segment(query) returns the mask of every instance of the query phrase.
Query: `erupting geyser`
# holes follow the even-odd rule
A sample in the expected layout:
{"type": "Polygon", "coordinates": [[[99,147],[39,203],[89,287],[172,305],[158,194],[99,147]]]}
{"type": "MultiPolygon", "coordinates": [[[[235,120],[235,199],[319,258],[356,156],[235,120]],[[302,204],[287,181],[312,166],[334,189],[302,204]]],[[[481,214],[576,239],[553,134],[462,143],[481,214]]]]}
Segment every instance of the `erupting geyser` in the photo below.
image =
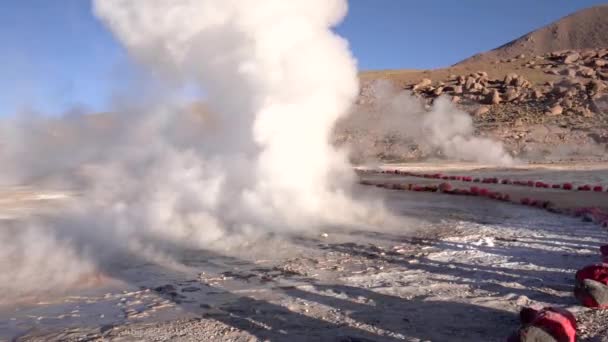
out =
{"type": "Polygon", "coordinates": [[[241,215],[247,215],[247,223],[300,225],[343,215],[348,204],[340,189],[340,182],[352,178],[344,156],[329,145],[329,138],[335,121],[346,113],[358,92],[356,65],[344,40],[329,30],[345,16],[347,8],[346,0],[299,0],[293,1],[271,0],[202,0],[159,0],[153,1],[99,0],[95,2],[97,13],[135,57],[170,77],[185,80],[194,79],[207,94],[211,107],[220,117],[219,133],[212,143],[223,147],[217,151],[210,150],[206,158],[235,156],[246,159],[247,169],[233,170],[234,165],[221,165],[225,187],[239,182],[243,171],[254,173],[249,182],[239,186],[236,198],[231,198],[230,203],[237,206],[241,215]]]}
{"type": "Polygon", "coordinates": [[[347,12],[347,0],[95,0],[94,11],[125,46],[131,55],[152,71],[169,86],[196,83],[204,92],[214,117],[213,125],[194,135],[179,130],[191,126],[169,97],[152,99],[135,114],[122,115],[119,110],[112,114],[113,130],[100,134],[67,118],[62,123],[74,136],[66,144],[51,135],[34,135],[22,131],[38,125],[7,127],[15,141],[7,143],[0,157],[3,165],[12,165],[15,175],[23,176],[32,170],[32,161],[52,159],[53,173],[64,176],[60,183],[79,190],[83,195],[59,215],[42,217],[0,237],[4,249],[0,255],[0,292],[11,294],[41,290],[39,283],[57,287],[71,283],[102,265],[106,271],[121,254],[138,257],[118,259],[167,261],[165,252],[180,247],[210,247],[212,243],[239,240],[225,236],[291,229],[309,229],[319,225],[359,223],[370,215],[369,206],[360,205],[348,195],[355,176],[343,153],[330,146],[329,138],[336,120],[347,113],[358,92],[357,70],[346,41],[334,34],[330,28],[340,22],[347,12]],[[24,137],[36,137],[27,144],[29,154],[20,153],[24,137]],[[77,181],[68,175],[78,174],[77,181]]]}

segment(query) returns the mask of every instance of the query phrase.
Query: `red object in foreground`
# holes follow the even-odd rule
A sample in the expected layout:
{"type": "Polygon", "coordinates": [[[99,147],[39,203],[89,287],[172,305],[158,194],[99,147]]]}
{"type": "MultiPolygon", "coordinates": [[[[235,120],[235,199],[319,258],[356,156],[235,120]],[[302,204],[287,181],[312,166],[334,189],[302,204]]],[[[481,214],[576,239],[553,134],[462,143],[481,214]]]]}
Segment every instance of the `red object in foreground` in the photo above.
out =
{"type": "Polygon", "coordinates": [[[520,202],[521,204],[526,205],[530,205],[532,201],[528,198],[522,198],[520,202]]]}
{"type": "Polygon", "coordinates": [[[576,282],[574,291],[576,298],[580,301],[583,306],[603,309],[608,308],[608,264],[604,263],[595,264],[587,266],[577,272],[575,278],[576,282]]]}
{"type": "Polygon", "coordinates": [[[594,192],[603,192],[603,187],[601,186],[595,186],[593,189],[594,192]]]}
{"type": "Polygon", "coordinates": [[[579,186],[578,189],[580,191],[591,191],[591,186],[589,185],[582,185],[584,186],[579,186]]]}
{"type": "Polygon", "coordinates": [[[555,184],[551,186],[553,187],[551,188],[556,189],[560,189],[562,186],[558,184],[555,184]]]}
{"type": "Polygon", "coordinates": [[[564,183],[562,187],[565,190],[571,190],[573,189],[573,185],[570,183],[564,183]]]}
{"type": "Polygon", "coordinates": [[[518,331],[508,338],[508,342],[576,342],[576,320],[573,314],[566,310],[557,308],[545,308],[541,310],[537,310],[532,308],[523,308],[520,313],[521,326],[518,331]]]}

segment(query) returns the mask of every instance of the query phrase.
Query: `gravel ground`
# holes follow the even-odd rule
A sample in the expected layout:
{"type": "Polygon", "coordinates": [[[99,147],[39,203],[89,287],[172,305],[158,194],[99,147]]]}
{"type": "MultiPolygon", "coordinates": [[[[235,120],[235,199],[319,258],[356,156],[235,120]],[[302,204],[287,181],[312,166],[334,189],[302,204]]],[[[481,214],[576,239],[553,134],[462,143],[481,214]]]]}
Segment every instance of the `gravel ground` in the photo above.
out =
{"type": "Polygon", "coordinates": [[[524,305],[548,305],[566,307],[578,316],[580,341],[606,341],[608,316],[605,312],[586,310],[578,306],[572,294],[574,271],[599,259],[598,246],[608,241],[608,232],[593,224],[527,207],[488,201],[481,198],[456,198],[442,195],[366,188],[361,191],[384,195],[387,205],[404,218],[402,227],[390,228],[380,226],[362,230],[329,229],[324,233],[272,236],[254,245],[262,248],[224,254],[206,251],[191,251],[180,261],[189,268],[176,270],[153,264],[134,264],[122,273],[120,282],[112,288],[36,305],[23,305],[0,311],[0,337],[22,341],[398,341],[503,341],[518,325],[517,312],[524,305]]]}

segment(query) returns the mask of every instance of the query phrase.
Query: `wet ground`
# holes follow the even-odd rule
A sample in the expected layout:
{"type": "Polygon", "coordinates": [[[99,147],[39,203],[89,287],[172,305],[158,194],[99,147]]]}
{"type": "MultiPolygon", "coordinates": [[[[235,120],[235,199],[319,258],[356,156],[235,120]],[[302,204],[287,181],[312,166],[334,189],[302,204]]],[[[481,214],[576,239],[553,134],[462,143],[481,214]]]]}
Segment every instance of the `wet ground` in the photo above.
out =
{"type": "MultiPolygon", "coordinates": [[[[0,307],[0,340],[16,338],[25,341],[71,340],[162,341],[458,341],[503,341],[518,325],[517,312],[524,305],[554,305],[571,309],[580,321],[579,334],[582,341],[603,341],[608,335],[608,313],[588,311],[578,306],[572,294],[574,274],[577,269],[599,260],[599,246],[608,242],[608,231],[595,224],[533,208],[476,197],[458,197],[432,193],[418,193],[362,187],[357,191],[384,197],[388,207],[403,218],[399,227],[374,226],[355,230],[331,228],[318,232],[264,236],[235,249],[182,251],[175,265],[155,263],[145,260],[126,260],[120,268],[92,288],[68,291],[68,295],[31,299],[17,303],[6,303],[0,307]]],[[[607,175],[602,168],[585,171],[585,179],[579,178],[577,170],[475,170],[490,177],[502,172],[512,178],[519,172],[524,179],[532,175],[541,179],[578,179],[603,181],[607,175]]]]}

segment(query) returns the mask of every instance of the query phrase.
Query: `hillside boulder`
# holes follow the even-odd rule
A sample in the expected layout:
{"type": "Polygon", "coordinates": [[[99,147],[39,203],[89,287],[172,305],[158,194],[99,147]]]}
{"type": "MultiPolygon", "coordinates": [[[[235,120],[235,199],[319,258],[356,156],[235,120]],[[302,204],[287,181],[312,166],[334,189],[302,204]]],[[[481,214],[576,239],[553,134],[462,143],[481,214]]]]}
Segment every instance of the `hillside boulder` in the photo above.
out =
{"type": "Polygon", "coordinates": [[[429,79],[425,79],[427,78],[423,79],[413,87],[414,92],[415,91],[423,89],[428,87],[432,85],[432,81],[429,79]]]}
{"type": "Polygon", "coordinates": [[[470,76],[466,78],[465,87],[466,90],[472,90],[476,83],[476,79],[474,77],[470,76]]]}
{"type": "Polygon", "coordinates": [[[515,88],[508,88],[503,97],[505,102],[510,102],[516,100],[520,95],[519,91],[515,88]]]}
{"type": "Polygon", "coordinates": [[[576,52],[574,52],[565,55],[563,61],[564,64],[571,64],[577,61],[581,58],[580,54],[576,52]]]}
{"type": "Polygon", "coordinates": [[[549,108],[548,109],[546,113],[547,115],[554,116],[560,115],[562,114],[564,110],[562,106],[560,105],[556,105],[549,108]]]}
{"type": "Polygon", "coordinates": [[[481,106],[475,110],[473,114],[475,116],[482,116],[488,113],[491,110],[486,106],[481,106]]]}
{"type": "Polygon", "coordinates": [[[519,77],[520,76],[514,73],[512,73],[507,75],[506,75],[503,81],[504,84],[508,86],[509,85],[514,85],[514,83],[519,77]]]}

